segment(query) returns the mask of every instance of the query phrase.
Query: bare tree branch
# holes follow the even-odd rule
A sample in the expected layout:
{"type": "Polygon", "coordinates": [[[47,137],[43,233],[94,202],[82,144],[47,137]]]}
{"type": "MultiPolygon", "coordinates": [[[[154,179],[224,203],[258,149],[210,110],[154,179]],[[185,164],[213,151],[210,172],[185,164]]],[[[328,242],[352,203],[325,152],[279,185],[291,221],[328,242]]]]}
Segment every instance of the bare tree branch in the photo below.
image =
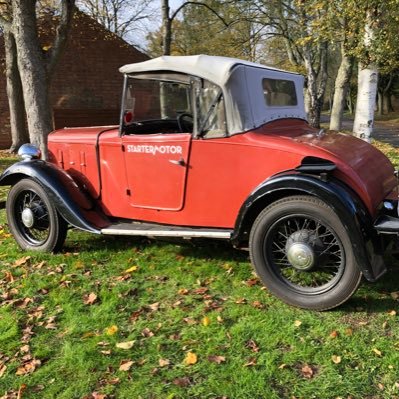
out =
{"type": "Polygon", "coordinates": [[[191,1],[186,1],[179,7],[177,9],[168,19],[172,22],[176,17],[179,12],[188,5],[193,5],[202,6],[206,8],[211,12],[227,27],[229,26],[229,25],[222,16],[218,13],[213,8],[206,4],[201,2],[191,1]]]}

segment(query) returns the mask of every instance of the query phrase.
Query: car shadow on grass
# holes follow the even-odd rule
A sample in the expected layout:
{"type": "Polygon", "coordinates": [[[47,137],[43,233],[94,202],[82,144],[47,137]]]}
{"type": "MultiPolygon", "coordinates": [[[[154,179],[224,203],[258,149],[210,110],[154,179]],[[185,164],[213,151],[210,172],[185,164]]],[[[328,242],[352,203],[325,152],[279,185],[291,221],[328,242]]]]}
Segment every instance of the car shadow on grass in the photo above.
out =
{"type": "MultiPolygon", "coordinates": [[[[173,245],[176,256],[228,263],[247,262],[250,268],[248,251],[237,250],[227,241],[207,239],[184,240],[180,239],[154,239],[139,237],[114,236],[100,237],[84,233],[79,233],[78,238],[67,241],[63,252],[101,251],[117,252],[125,250],[141,251],[149,246],[153,247],[155,251],[164,249],[173,245]]],[[[398,308],[398,301],[390,295],[394,292],[399,292],[399,262],[387,255],[386,260],[388,267],[388,272],[375,283],[370,283],[363,279],[359,289],[351,299],[335,310],[341,312],[357,314],[369,314],[388,313],[398,308]]]]}
{"type": "Polygon", "coordinates": [[[83,239],[68,240],[64,247],[63,252],[95,251],[106,249],[112,251],[118,251],[131,249],[140,250],[146,247],[150,246],[161,249],[170,245],[175,246],[176,254],[185,257],[189,257],[203,259],[213,259],[217,261],[230,261],[241,262],[249,261],[248,251],[235,249],[230,243],[222,240],[206,239],[195,239],[191,240],[167,238],[161,239],[162,238],[155,239],[143,237],[111,236],[102,237],[87,234],[83,239]]]}

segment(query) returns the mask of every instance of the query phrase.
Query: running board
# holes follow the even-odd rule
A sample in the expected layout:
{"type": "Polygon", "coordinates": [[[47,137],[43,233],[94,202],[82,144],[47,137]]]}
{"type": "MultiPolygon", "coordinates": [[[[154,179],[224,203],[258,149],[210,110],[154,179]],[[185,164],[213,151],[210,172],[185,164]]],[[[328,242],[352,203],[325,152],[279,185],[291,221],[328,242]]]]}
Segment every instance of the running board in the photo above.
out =
{"type": "Polygon", "coordinates": [[[146,223],[121,223],[119,224],[114,224],[101,230],[101,234],[108,235],[146,236],[155,237],[169,237],[192,238],[204,238],[227,239],[231,238],[233,230],[227,229],[201,228],[193,228],[177,226],[171,226],[146,223]]]}

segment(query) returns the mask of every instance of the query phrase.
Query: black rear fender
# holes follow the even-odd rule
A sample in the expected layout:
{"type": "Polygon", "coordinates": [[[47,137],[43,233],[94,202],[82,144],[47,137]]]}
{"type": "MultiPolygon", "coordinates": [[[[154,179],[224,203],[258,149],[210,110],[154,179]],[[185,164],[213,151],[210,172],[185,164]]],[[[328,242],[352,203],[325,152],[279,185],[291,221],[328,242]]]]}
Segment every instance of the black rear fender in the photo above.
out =
{"type": "Polygon", "coordinates": [[[233,238],[236,245],[240,245],[247,240],[253,222],[261,211],[276,200],[293,195],[309,195],[317,197],[326,203],[336,212],[351,238],[355,255],[365,278],[370,281],[374,281],[382,275],[386,270],[382,257],[383,249],[379,238],[373,226],[372,220],[367,210],[356,193],[341,182],[331,177],[322,177],[314,175],[303,174],[295,171],[290,171],[285,174],[277,175],[265,181],[254,190],[241,207],[236,223],[233,238]]]}
{"type": "Polygon", "coordinates": [[[45,188],[48,195],[56,207],[61,216],[71,225],[83,230],[95,233],[100,233],[100,229],[110,224],[104,214],[95,207],[95,202],[84,192],[79,187],[69,174],[62,169],[50,163],[40,160],[30,160],[16,163],[6,169],[0,177],[0,185],[13,185],[24,178],[31,178],[45,188]]]}

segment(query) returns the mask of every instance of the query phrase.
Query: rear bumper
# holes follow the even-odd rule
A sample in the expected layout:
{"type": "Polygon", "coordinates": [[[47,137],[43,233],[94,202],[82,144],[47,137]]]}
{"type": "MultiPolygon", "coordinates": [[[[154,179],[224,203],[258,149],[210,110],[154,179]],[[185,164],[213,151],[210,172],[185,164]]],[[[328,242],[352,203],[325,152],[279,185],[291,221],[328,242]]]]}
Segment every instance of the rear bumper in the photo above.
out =
{"type": "Polygon", "coordinates": [[[399,234],[399,217],[395,217],[388,215],[379,215],[374,223],[374,227],[377,232],[381,234],[399,234]]]}
{"type": "Polygon", "coordinates": [[[374,228],[378,234],[399,234],[399,202],[397,194],[398,192],[396,188],[395,188],[389,197],[383,202],[383,206],[376,219],[374,222],[374,228]]]}

